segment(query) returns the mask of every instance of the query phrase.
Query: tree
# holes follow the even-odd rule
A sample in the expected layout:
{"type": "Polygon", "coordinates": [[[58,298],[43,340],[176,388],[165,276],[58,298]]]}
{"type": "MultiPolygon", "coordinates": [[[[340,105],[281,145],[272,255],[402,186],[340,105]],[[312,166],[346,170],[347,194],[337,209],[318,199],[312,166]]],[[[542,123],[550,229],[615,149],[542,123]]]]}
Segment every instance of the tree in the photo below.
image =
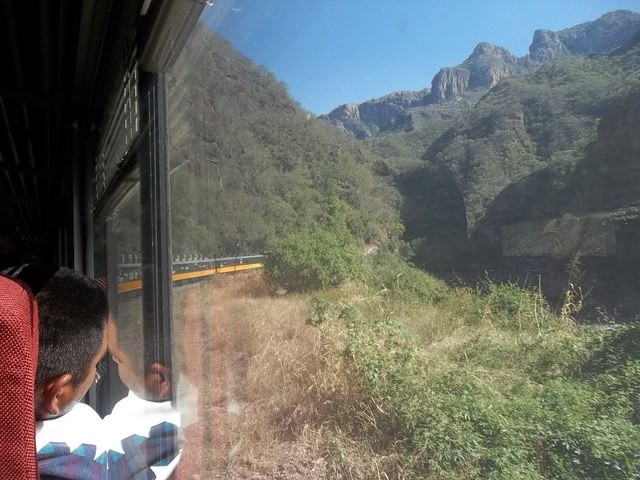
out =
{"type": "Polygon", "coordinates": [[[362,257],[353,238],[342,231],[317,228],[309,232],[293,233],[275,241],[273,247],[272,253],[267,264],[267,270],[277,282],[289,291],[311,291],[336,286],[346,281],[360,276],[362,264],[362,257]]]}

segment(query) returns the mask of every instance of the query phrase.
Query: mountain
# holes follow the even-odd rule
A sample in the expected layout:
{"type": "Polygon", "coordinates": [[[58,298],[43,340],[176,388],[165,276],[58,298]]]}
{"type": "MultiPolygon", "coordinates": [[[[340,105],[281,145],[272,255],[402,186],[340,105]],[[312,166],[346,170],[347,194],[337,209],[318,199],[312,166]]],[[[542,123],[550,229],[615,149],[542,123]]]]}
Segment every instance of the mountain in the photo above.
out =
{"type": "MultiPolygon", "coordinates": [[[[501,248],[501,236],[506,226],[526,225],[535,222],[543,224],[563,218],[599,218],[604,222],[619,229],[623,226],[637,225],[640,218],[640,140],[637,134],[640,130],[640,89],[637,85],[630,93],[618,99],[617,103],[599,120],[594,141],[586,145],[581,156],[575,164],[560,161],[534,172],[511,184],[497,195],[488,208],[476,231],[486,240],[491,239],[494,248],[501,248]]],[[[633,248],[615,248],[615,254],[628,259],[632,257],[640,259],[635,242],[623,241],[627,247],[633,244],[633,248]]],[[[576,244],[573,250],[587,253],[585,246],[576,244]]]]}
{"type": "Polygon", "coordinates": [[[585,57],[573,57],[562,62],[549,63],[540,67],[532,74],[506,79],[488,93],[470,110],[456,119],[447,131],[427,147],[422,159],[452,174],[465,199],[469,229],[473,230],[486,211],[487,206],[504,188],[533,172],[549,166],[572,166],[582,157],[585,145],[595,139],[600,118],[615,108],[634,86],[638,80],[640,64],[640,46],[636,46],[623,53],[585,57]]]}
{"type": "Polygon", "coordinates": [[[457,113],[475,104],[483,94],[498,84],[501,80],[512,76],[531,72],[543,64],[569,57],[606,53],[624,46],[640,29],[640,14],[622,10],[608,13],[593,21],[556,32],[545,30],[535,30],[528,55],[516,58],[507,49],[484,42],[479,43],[468,58],[458,66],[443,68],[434,76],[430,87],[419,91],[405,91],[397,92],[359,104],[348,104],[340,106],[320,118],[330,122],[345,132],[362,139],[393,131],[410,131],[421,127],[420,118],[442,119],[457,113]],[[449,109],[443,111],[442,104],[446,104],[449,109]]]}
{"type": "Polygon", "coordinates": [[[373,173],[376,159],[357,142],[304,112],[288,95],[284,86],[270,73],[249,61],[204,25],[200,25],[192,35],[176,65],[167,76],[172,219],[173,247],[174,254],[195,252],[217,254],[264,251],[278,237],[335,221],[330,212],[335,212],[362,244],[380,243],[400,232],[397,210],[399,202],[396,192],[373,173]]]}

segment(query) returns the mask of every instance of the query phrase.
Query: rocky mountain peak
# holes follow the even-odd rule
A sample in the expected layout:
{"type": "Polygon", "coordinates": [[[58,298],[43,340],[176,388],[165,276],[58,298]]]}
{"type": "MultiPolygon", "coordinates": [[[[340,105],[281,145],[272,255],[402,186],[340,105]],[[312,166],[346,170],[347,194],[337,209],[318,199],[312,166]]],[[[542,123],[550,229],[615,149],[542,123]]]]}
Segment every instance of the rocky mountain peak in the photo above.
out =
{"type": "Polygon", "coordinates": [[[482,94],[495,86],[504,78],[531,71],[541,64],[559,60],[568,56],[610,52],[626,45],[640,32],[640,14],[624,10],[607,13],[596,20],[556,32],[548,30],[535,30],[527,57],[518,58],[502,47],[486,42],[479,42],[465,61],[454,67],[441,68],[432,80],[431,87],[418,91],[400,91],[359,104],[349,104],[338,107],[328,114],[321,117],[328,120],[346,132],[359,138],[365,138],[386,131],[412,128],[412,108],[435,108],[440,105],[452,102],[452,108],[458,108],[466,102],[472,102],[482,94]]]}
{"type": "Polygon", "coordinates": [[[502,47],[491,44],[487,42],[481,42],[477,44],[472,53],[467,60],[471,60],[480,57],[492,57],[498,59],[506,59],[510,60],[515,58],[508,50],[502,47]]]}
{"type": "Polygon", "coordinates": [[[326,115],[319,117],[328,120],[346,133],[349,133],[359,139],[367,138],[383,130],[408,129],[411,125],[411,116],[406,110],[418,106],[425,105],[429,94],[429,89],[418,91],[399,91],[380,98],[367,101],[360,104],[345,104],[338,107],[326,115]]]}
{"type": "Polygon", "coordinates": [[[576,54],[592,54],[605,53],[624,46],[640,29],[640,14],[626,10],[619,10],[604,14],[596,20],[565,29],[558,32],[559,37],[570,52],[576,54]]]}
{"type": "Polygon", "coordinates": [[[405,90],[397,91],[373,101],[371,102],[388,102],[406,108],[410,108],[426,104],[426,98],[430,92],[429,89],[424,89],[419,91],[405,90]]]}
{"type": "Polygon", "coordinates": [[[331,111],[327,116],[329,119],[338,121],[353,120],[359,120],[359,109],[357,104],[352,103],[348,103],[340,106],[331,111]]]}
{"type": "Polygon", "coordinates": [[[441,69],[432,80],[430,100],[435,103],[457,99],[462,93],[469,89],[480,88],[490,89],[504,78],[522,72],[522,67],[518,59],[505,48],[481,41],[474,49],[471,55],[460,65],[456,67],[441,69]]]}
{"type": "Polygon", "coordinates": [[[562,41],[558,33],[548,30],[535,30],[532,42],[529,48],[529,57],[531,61],[543,63],[558,60],[569,55],[569,51],[562,41]]]}

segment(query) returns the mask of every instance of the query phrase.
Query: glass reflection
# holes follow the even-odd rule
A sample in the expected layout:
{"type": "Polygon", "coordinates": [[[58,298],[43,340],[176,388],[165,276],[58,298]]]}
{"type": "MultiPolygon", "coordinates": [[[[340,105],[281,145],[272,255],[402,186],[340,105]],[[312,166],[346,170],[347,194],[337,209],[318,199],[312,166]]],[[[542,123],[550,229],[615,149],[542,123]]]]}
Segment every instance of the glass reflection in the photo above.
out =
{"type": "Polygon", "coordinates": [[[117,402],[110,413],[103,419],[105,432],[110,446],[114,468],[119,470],[129,469],[131,474],[139,475],[143,472],[153,472],[158,479],[169,478],[179,460],[179,449],[178,442],[180,422],[180,415],[172,404],[172,377],[169,362],[155,355],[153,332],[146,327],[142,312],[141,297],[119,301],[118,313],[112,316],[107,326],[107,339],[109,354],[116,365],[120,380],[127,386],[128,395],[117,402]],[[134,462],[137,466],[132,468],[134,462]]]}
{"type": "MultiPolygon", "coordinates": [[[[492,35],[513,26],[498,18],[510,9],[488,12],[484,4],[387,3],[379,8],[342,2],[236,1],[219,2],[199,24],[167,79],[174,270],[185,275],[174,287],[174,372],[193,386],[192,395],[177,395],[178,410],[189,417],[178,475],[335,478],[533,478],[549,476],[626,478],[638,474],[638,419],[637,378],[638,246],[638,169],[631,160],[638,156],[638,38],[640,15],[631,11],[593,12],[592,23],[579,24],[568,10],[548,10],[545,18],[564,21],[563,30],[552,32],[533,26],[519,56],[484,38],[422,75],[416,90],[401,90],[402,72],[465,43],[447,41],[453,28],[460,40],[491,24],[482,34],[492,35]],[[195,259],[234,258],[267,251],[267,271],[227,275],[215,269],[205,278],[190,277],[195,259]],[[361,98],[391,36],[397,43],[387,72],[397,87],[361,98]],[[299,105],[276,75],[294,72],[324,85],[306,88],[299,105]],[[469,20],[471,11],[487,21],[460,30],[456,22],[469,20]],[[348,82],[345,67],[367,58],[372,63],[356,69],[348,82]],[[313,69],[314,61],[328,59],[326,68],[313,69]],[[332,105],[329,90],[345,99],[332,105]],[[239,51],[266,65],[255,65],[239,51]]],[[[290,91],[301,93],[299,76],[290,91]]]]}
{"type": "Polygon", "coordinates": [[[142,272],[148,262],[143,258],[142,235],[143,222],[139,170],[135,167],[125,178],[119,191],[113,196],[120,199],[101,225],[107,235],[99,236],[97,270],[107,275],[111,314],[107,326],[107,343],[109,360],[102,367],[100,372],[104,378],[98,386],[98,405],[103,418],[101,427],[108,453],[108,467],[114,478],[136,478],[140,476],[162,479],[169,478],[179,460],[179,437],[180,415],[172,405],[173,390],[170,359],[159,357],[152,319],[146,318],[144,312],[145,287],[142,272]]]}

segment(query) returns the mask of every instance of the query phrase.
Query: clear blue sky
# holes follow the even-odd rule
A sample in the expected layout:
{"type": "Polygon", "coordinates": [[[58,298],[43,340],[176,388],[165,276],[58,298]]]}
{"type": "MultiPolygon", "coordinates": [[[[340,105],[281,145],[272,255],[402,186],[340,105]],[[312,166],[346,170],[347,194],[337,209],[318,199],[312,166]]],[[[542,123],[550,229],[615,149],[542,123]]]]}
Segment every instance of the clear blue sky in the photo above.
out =
{"type": "Polygon", "coordinates": [[[315,114],[325,113],[343,103],[358,103],[399,90],[418,90],[430,86],[431,80],[441,67],[454,66],[464,61],[481,40],[504,47],[518,57],[526,54],[534,32],[538,28],[559,30],[595,19],[607,12],[620,9],[640,11],[640,0],[438,0],[215,0],[214,5],[205,11],[204,20],[246,56],[266,68],[287,85],[290,95],[307,110],[315,114]]]}

